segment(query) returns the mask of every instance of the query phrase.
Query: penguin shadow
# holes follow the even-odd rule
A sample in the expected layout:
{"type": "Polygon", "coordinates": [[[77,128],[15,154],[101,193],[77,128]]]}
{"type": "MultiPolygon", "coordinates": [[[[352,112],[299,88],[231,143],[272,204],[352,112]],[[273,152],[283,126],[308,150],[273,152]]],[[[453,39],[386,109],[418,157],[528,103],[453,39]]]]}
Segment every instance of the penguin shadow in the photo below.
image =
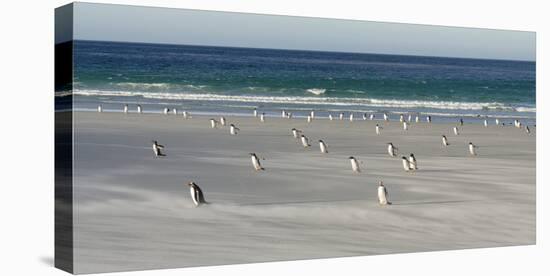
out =
{"type": "Polygon", "coordinates": [[[416,202],[408,202],[400,203],[392,201],[392,205],[399,206],[421,205],[443,204],[455,204],[459,203],[476,202],[485,201],[483,200],[450,200],[448,201],[436,201],[416,202]]]}

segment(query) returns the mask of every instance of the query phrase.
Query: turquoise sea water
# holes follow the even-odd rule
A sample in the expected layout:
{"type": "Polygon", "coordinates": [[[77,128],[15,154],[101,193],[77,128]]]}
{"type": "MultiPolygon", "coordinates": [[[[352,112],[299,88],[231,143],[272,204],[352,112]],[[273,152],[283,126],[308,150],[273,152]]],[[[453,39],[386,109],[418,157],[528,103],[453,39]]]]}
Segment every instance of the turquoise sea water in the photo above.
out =
{"type": "Polygon", "coordinates": [[[280,116],[281,108],[292,112],[297,116],[304,115],[312,109],[317,110],[320,115],[330,112],[421,113],[445,120],[454,120],[458,117],[464,117],[466,121],[479,121],[479,117],[519,118],[534,124],[536,111],[535,78],[535,62],[364,54],[239,48],[77,41],[75,45],[75,107],[79,110],[95,110],[98,104],[102,104],[105,110],[121,111],[123,104],[141,104],[146,112],[160,112],[165,106],[198,113],[222,113],[249,114],[254,107],[270,115],[280,116]]]}

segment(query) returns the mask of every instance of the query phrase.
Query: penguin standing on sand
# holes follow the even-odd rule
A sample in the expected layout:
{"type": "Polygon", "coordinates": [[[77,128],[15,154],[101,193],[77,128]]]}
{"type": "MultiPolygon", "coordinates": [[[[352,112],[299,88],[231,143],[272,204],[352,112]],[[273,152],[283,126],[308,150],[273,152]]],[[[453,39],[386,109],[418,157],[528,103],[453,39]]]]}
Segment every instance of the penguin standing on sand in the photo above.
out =
{"type": "Polygon", "coordinates": [[[388,201],[388,193],[386,187],[384,186],[382,181],[379,181],[378,192],[379,205],[391,205],[391,202],[388,201]]]}
{"type": "Polygon", "coordinates": [[[402,114],[400,114],[399,120],[402,124],[404,121],[404,115],[402,114]]]}
{"type": "Polygon", "coordinates": [[[325,144],[323,140],[319,140],[319,144],[321,153],[326,153],[324,154],[328,153],[327,145],[325,144]]]}
{"type": "Polygon", "coordinates": [[[156,157],[160,157],[167,156],[163,153],[162,153],[161,149],[164,149],[164,146],[159,144],[158,143],[156,140],[152,140],[153,144],[152,146],[155,156],[156,157]]]}
{"type": "Polygon", "coordinates": [[[189,119],[190,117],[189,113],[187,111],[183,111],[182,114],[184,119],[189,119]]]}
{"type": "Polygon", "coordinates": [[[217,128],[217,125],[218,123],[215,119],[211,118],[210,120],[211,128],[217,128]]]}
{"type": "Polygon", "coordinates": [[[453,127],[453,131],[455,135],[459,135],[459,132],[457,127],[453,127]]]}
{"type": "Polygon", "coordinates": [[[137,105],[137,113],[141,114],[142,112],[142,106],[141,105],[137,105]]]}
{"type": "Polygon", "coordinates": [[[332,114],[329,114],[329,120],[331,120],[332,122],[333,118],[332,114]]]}
{"type": "Polygon", "coordinates": [[[416,114],[415,121],[417,123],[421,122],[420,121],[420,117],[417,115],[416,114]]]}
{"type": "Polygon", "coordinates": [[[429,123],[433,122],[432,121],[432,120],[431,116],[427,116],[426,118],[426,122],[429,123]]]}
{"type": "Polygon", "coordinates": [[[462,118],[460,118],[459,122],[461,127],[462,126],[463,126],[464,123],[462,118]]]}
{"type": "Polygon", "coordinates": [[[301,135],[301,142],[304,148],[306,148],[310,146],[311,146],[308,141],[308,139],[305,135],[301,135]]]}
{"type": "Polygon", "coordinates": [[[293,137],[297,139],[301,137],[299,136],[302,131],[295,128],[294,128],[290,131],[292,131],[293,137]]]}
{"type": "Polygon", "coordinates": [[[312,117],[313,116],[309,115],[307,117],[307,123],[311,123],[312,121],[312,117]]]}
{"type": "Polygon", "coordinates": [[[411,122],[412,122],[412,116],[410,113],[408,116],[408,120],[406,121],[411,122]]]}
{"type": "Polygon", "coordinates": [[[265,113],[262,113],[260,116],[260,120],[261,122],[265,122],[265,113]]]}
{"type": "Polygon", "coordinates": [[[376,124],[376,134],[379,135],[380,135],[380,130],[383,128],[378,125],[380,124],[376,124]]]}
{"type": "Polygon", "coordinates": [[[411,167],[409,166],[411,166],[409,160],[406,158],[408,157],[402,156],[402,161],[404,170],[407,172],[411,171],[411,167]]]}
{"type": "Polygon", "coordinates": [[[393,145],[392,143],[388,143],[388,147],[387,148],[388,154],[392,157],[396,157],[397,152],[398,148],[393,145]]]}
{"type": "Polygon", "coordinates": [[[179,114],[177,112],[177,108],[175,108],[172,110],[174,115],[175,115],[179,114]]]}
{"type": "Polygon", "coordinates": [[[484,119],[484,127],[488,127],[488,123],[487,119],[484,119]]]}
{"type": "Polygon", "coordinates": [[[258,117],[258,115],[257,108],[254,108],[253,111],[253,115],[254,117],[258,117]]]}
{"type": "Polygon", "coordinates": [[[442,142],[444,146],[449,146],[449,144],[446,136],[444,135],[442,135],[442,142]]]}
{"type": "Polygon", "coordinates": [[[282,118],[286,118],[287,116],[287,114],[285,110],[282,110],[281,115],[282,118]]]}
{"type": "Polygon", "coordinates": [[[123,108],[123,112],[126,113],[128,113],[128,106],[126,103],[123,108]]]}
{"type": "Polygon", "coordinates": [[[352,113],[350,113],[349,118],[350,122],[353,122],[354,118],[354,114],[352,113]]]}
{"type": "Polygon", "coordinates": [[[351,161],[352,171],[356,173],[360,173],[361,171],[360,166],[359,168],[359,164],[356,158],[352,156],[350,158],[349,156],[350,163],[351,161]]]}
{"type": "Polygon", "coordinates": [[[363,113],[362,118],[364,119],[362,120],[367,120],[367,113],[363,113]]]}
{"type": "Polygon", "coordinates": [[[188,185],[190,187],[190,191],[191,197],[196,207],[197,207],[203,204],[207,204],[209,203],[205,201],[204,195],[200,187],[194,182],[189,182],[188,185]]]}
{"type": "Polygon", "coordinates": [[[416,170],[418,169],[417,164],[416,158],[415,157],[413,153],[411,153],[409,157],[409,162],[411,171],[412,170],[416,170]]]}
{"type": "Polygon", "coordinates": [[[339,114],[339,120],[343,120],[344,116],[344,113],[343,112],[339,114]]]}
{"type": "Polygon", "coordinates": [[[500,122],[498,118],[495,119],[495,124],[498,125],[500,124],[500,122]]]}
{"type": "Polygon", "coordinates": [[[311,119],[314,119],[315,117],[315,112],[312,110],[310,113],[311,119]]]}
{"type": "Polygon", "coordinates": [[[408,129],[408,124],[405,120],[403,123],[403,130],[407,131],[408,129]]]}
{"type": "Polygon", "coordinates": [[[237,131],[239,131],[241,130],[234,125],[235,124],[230,124],[230,134],[233,135],[237,135],[237,131]]]}
{"type": "Polygon", "coordinates": [[[472,156],[476,156],[477,155],[476,148],[479,148],[476,146],[471,142],[469,142],[469,147],[468,145],[470,155],[472,156]]]}
{"type": "Polygon", "coordinates": [[[374,120],[375,116],[375,114],[370,114],[370,115],[369,119],[372,120],[374,120]]]}
{"type": "Polygon", "coordinates": [[[168,115],[168,114],[170,110],[169,108],[165,107],[163,111],[164,114],[167,115],[168,115]]]}
{"type": "Polygon", "coordinates": [[[389,121],[389,118],[387,113],[383,113],[384,122],[385,121],[389,121]]]}
{"type": "Polygon", "coordinates": [[[526,133],[529,134],[530,134],[530,130],[528,126],[526,124],[525,129],[526,133]]]}
{"type": "Polygon", "coordinates": [[[222,126],[226,126],[226,118],[222,116],[221,118],[220,116],[220,123],[222,126]]]}
{"type": "Polygon", "coordinates": [[[97,111],[100,113],[104,111],[103,110],[102,105],[98,105],[97,111]]]}
{"type": "Polygon", "coordinates": [[[251,159],[253,166],[256,171],[265,170],[261,165],[259,159],[255,153],[250,153],[251,159]]]}

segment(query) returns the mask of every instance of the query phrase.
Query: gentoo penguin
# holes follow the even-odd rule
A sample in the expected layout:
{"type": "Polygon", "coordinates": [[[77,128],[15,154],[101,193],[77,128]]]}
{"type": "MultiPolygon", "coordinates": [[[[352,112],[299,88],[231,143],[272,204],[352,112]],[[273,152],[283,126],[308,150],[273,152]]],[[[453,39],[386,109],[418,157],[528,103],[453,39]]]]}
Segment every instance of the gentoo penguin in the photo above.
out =
{"type": "Polygon", "coordinates": [[[260,116],[260,120],[261,122],[265,122],[265,113],[262,113],[260,116]]]}
{"type": "Polygon", "coordinates": [[[391,202],[388,201],[388,193],[386,187],[384,186],[382,181],[379,181],[378,192],[379,205],[391,205],[391,202]]]}
{"type": "Polygon", "coordinates": [[[300,138],[300,134],[302,131],[295,128],[291,128],[293,129],[291,130],[293,135],[293,137],[297,139],[300,138]]]}
{"type": "Polygon", "coordinates": [[[163,112],[166,116],[170,110],[169,108],[165,107],[163,111],[163,112]]]}
{"type": "Polygon", "coordinates": [[[211,118],[210,120],[211,128],[216,128],[218,123],[215,119],[211,118]]]}
{"type": "Polygon", "coordinates": [[[529,134],[530,134],[530,130],[528,126],[526,124],[525,129],[526,133],[529,134]]]}
{"type": "Polygon", "coordinates": [[[100,113],[103,111],[102,106],[103,105],[98,105],[97,111],[100,113]]]}
{"type": "Polygon", "coordinates": [[[240,131],[240,129],[236,127],[235,126],[234,124],[230,124],[230,134],[233,135],[237,135],[237,131],[240,131]]]}
{"type": "Polygon", "coordinates": [[[353,122],[354,116],[354,114],[352,113],[350,113],[349,118],[350,122],[353,122]]]}
{"type": "Polygon", "coordinates": [[[446,136],[444,135],[442,135],[442,142],[444,146],[449,146],[449,144],[446,136]]]}
{"type": "Polygon", "coordinates": [[[256,171],[265,170],[261,165],[259,159],[255,153],[250,153],[251,159],[253,166],[256,171]]]}
{"type": "Polygon", "coordinates": [[[460,118],[459,122],[461,127],[462,126],[463,126],[464,123],[462,118],[460,118]]]}
{"type": "Polygon", "coordinates": [[[376,134],[379,135],[380,135],[380,130],[383,128],[378,125],[380,124],[376,124],[376,134]]]}
{"type": "Polygon", "coordinates": [[[419,123],[420,119],[421,118],[417,115],[415,118],[415,122],[418,123],[419,123]]]}
{"type": "Polygon", "coordinates": [[[361,172],[358,161],[357,160],[357,159],[352,156],[350,158],[349,156],[350,163],[351,161],[352,171],[356,173],[357,173],[361,172]]]}
{"type": "Polygon", "coordinates": [[[315,112],[312,110],[310,113],[311,119],[314,119],[315,117],[315,112]]]}
{"type": "Polygon", "coordinates": [[[196,207],[202,204],[207,204],[209,203],[205,201],[204,195],[202,191],[198,185],[194,182],[189,182],[188,185],[190,187],[190,191],[191,197],[196,207]]]}
{"type": "Polygon", "coordinates": [[[319,140],[319,144],[321,153],[328,153],[327,146],[324,142],[323,140],[319,140]]]}
{"type": "Polygon", "coordinates": [[[406,130],[404,131],[408,130],[408,124],[405,120],[403,123],[403,130],[406,130]]]}
{"type": "Polygon", "coordinates": [[[408,116],[408,120],[406,121],[411,122],[412,122],[412,116],[410,113],[408,116]]]}
{"type": "Polygon", "coordinates": [[[339,116],[339,120],[343,120],[344,114],[345,113],[340,113],[339,116]]]}
{"type": "Polygon", "coordinates": [[[389,155],[393,157],[395,157],[397,153],[397,147],[395,147],[392,143],[388,143],[388,145],[387,150],[389,155]]]}
{"type": "Polygon", "coordinates": [[[255,107],[253,110],[253,115],[254,117],[258,117],[257,109],[255,107]]]}
{"type": "Polygon", "coordinates": [[[163,153],[162,153],[161,149],[164,149],[164,146],[159,144],[158,143],[156,140],[152,140],[153,144],[152,146],[155,156],[156,157],[158,157],[167,156],[163,153]]]}
{"type": "Polygon", "coordinates": [[[286,118],[287,116],[286,111],[284,110],[282,110],[281,115],[282,118],[286,118]]]}
{"type": "Polygon", "coordinates": [[[333,118],[332,114],[329,114],[329,120],[331,120],[332,122],[333,118]]]}
{"type": "Polygon", "coordinates": [[[123,112],[126,113],[128,113],[128,106],[126,103],[123,108],[123,112]]]}
{"type": "Polygon", "coordinates": [[[477,155],[476,151],[477,145],[476,147],[473,143],[469,142],[469,151],[470,155],[475,156],[477,155]]]}
{"type": "Polygon", "coordinates": [[[363,113],[362,118],[364,119],[362,120],[367,120],[367,113],[363,113]]]}
{"type": "Polygon", "coordinates": [[[172,110],[174,115],[177,115],[177,108],[175,108],[172,110]]]}
{"type": "Polygon", "coordinates": [[[222,116],[221,118],[220,116],[220,123],[222,126],[226,126],[226,118],[222,116]]]}
{"type": "Polygon", "coordinates": [[[453,127],[453,131],[455,135],[459,135],[458,128],[457,127],[453,127]]]}
{"type": "Polygon", "coordinates": [[[411,170],[410,166],[410,162],[408,160],[405,156],[402,156],[402,161],[404,170],[408,172],[411,170]]]}
{"type": "Polygon", "coordinates": [[[137,105],[137,113],[140,113],[141,115],[142,111],[142,106],[141,105],[137,105]]]}
{"type": "Polygon", "coordinates": [[[412,170],[416,170],[418,169],[417,164],[416,158],[415,157],[413,153],[411,153],[409,157],[409,162],[411,171],[412,170]]]}
{"type": "Polygon", "coordinates": [[[293,114],[291,113],[293,112],[288,112],[287,114],[287,118],[290,119],[292,119],[293,114]]]}
{"type": "Polygon", "coordinates": [[[311,146],[308,141],[308,139],[305,135],[301,135],[301,142],[304,148],[306,148],[310,146],[311,146]]]}
{"type": "Polygon", "coordinates": [[[487,119],[484,119],[484,126],[487,127],[488,127],[488,124],[487,119]]]}
{"type": "Polygon", "coordinates": [[[389,118],[387,113],[383,113],[384,122],[385,121],[389,121],[389,118]]]}
{"type": "Polygon", "coordinates": [[[182,114],[184,119],[186,119],[190,118],[189,113],[187,111],[183,111],[182,114]]]}
{"type": "Polygon", "coordinates": [[[375,114],[370,114],[370,115],[369,119],[372,120],[374,120],[375,116],[375,114]]]}
{"type": "Polygon", "coordinates": [[[495,119],[495,124],[498,125],[500,124],[500,122],[498,118],[495,119]]]}
{"type": "Polygon", "coordinates": [[[517,129],[518,128],[519,122],[516,118],[514,121],[514,125],[517,129]]]}
{"type": "Polygon", "coordinates": [[[431,123],[432,119],[431,116],[427,116],[426,118],[426,122],[429,123],[431,123]]]}
{"type": "Polygon", "coordinates": [[[402,114],[400,114],[399,120],[402,124],[404,121],[404,115],[402,114]]]}
{"type": "Polygon", "coordinates": [[[307,117],[307,122],[310,123],[311,123],[312,119],[312,117],[313,116],[309,115],[307,117]]]}

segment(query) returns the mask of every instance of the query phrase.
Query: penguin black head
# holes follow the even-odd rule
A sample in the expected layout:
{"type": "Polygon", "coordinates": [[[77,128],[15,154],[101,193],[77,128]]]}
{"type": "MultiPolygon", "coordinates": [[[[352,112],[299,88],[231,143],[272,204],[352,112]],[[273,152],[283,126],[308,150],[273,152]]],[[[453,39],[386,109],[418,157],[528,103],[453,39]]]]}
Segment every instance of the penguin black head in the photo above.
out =
{"type": "Polygon", "coordinates": [[[352,156],[350,156],[349,159],[356,159],[352,156]]]}
{"type": "Polygon", "coordinates": [[[383,181],[379,181],[379,186],[383,186],[381,187],[385,186],[383,185],[383,181]]]}
{"type": "Polygon", "coordinates": [[[414,154],[412,153],[409,155],[412,157],[414,157],[414,154]]]}
{"type": "Polygon", "coordinates": [[[196,186],[195,182],[192,181],[188,183],[188,186],[192,187],[196,186]]]}
{"type": "Polygon", "coordinates": [[[406,160],[408,159],[404,156],[402,156],[403,161],[404,160],[406,160]]]}

